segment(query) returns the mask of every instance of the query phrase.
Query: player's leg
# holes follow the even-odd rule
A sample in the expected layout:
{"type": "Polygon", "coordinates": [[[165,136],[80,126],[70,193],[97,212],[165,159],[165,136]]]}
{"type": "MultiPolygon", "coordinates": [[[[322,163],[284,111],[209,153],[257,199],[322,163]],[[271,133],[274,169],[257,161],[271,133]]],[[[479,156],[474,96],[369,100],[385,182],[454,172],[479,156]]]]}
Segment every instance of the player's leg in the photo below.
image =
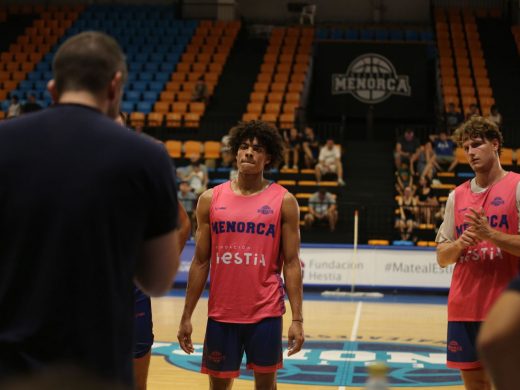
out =
{"type": "Polygon", "coordinates": [[[137,390],[146,390],[150,359],[154,336],[153,335],[153,328],[151,306],[150,298],[136,288],[135,295],[135,310],[134,333],[134,375],[137,390]]]}
{"type": "Polygon", "coordinates": [[[466,390],[491,390],[492,388],[491,384],[490,379],[484,370],[481,367],[480,369],[468,370],[460,370],[461,374],[464,384],[466,390]]]}
{"type": "Polygon", "coordinates": [[[255,324],[249,324],[244,326],[244,343],[247,360],[247,368],[254,370],[255,376],[255,389],[268,390],[276,389],[276,374],[277,370],[283,367],[282,354],[282,317],[276,317],[272,318],[267,318],[255,324]]]}
{"type": "Polygon", "coordinates": [[[260,373],[256,372],[254,373],[255,383],[255,390],[275,390],[277,389],[276,380],[276,372],[272,373],[260,373]]]}
{"type": "Polygon", "coordinates": [[[241,363],[244,349],[241,340],[241,324],[237,324],[218,322],[208,318],[202,360],[201,372],[209,375],[210,389],[219,390],[231,389],[233,383],[233,379],[239,376],[241,363]]]}
{"type": "Polygon", "coordinates": [[[486,390],[491,389],[491,384],[489,379],[485,373],[478,358],[476,348],[476,341],[481,322],[448,322],[448,328],[447,351],[447,367],[459,369],[464,382],[466,390],[486,390]]]}
{"type": "Polygon", "coordinates": [[[305,226],[306,228],[310,228],[313,224],[315,219],[313,215],[310,213],[306,213],[304,217],[305,226]]]}

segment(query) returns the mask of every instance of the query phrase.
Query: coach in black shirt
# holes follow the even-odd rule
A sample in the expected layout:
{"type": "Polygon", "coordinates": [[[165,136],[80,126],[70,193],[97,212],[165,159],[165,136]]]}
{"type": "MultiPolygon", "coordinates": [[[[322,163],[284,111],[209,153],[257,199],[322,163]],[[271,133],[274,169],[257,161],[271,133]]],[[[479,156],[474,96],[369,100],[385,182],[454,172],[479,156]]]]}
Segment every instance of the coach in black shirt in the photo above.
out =
{"type": "Polygon", "coordinates": [[[109,380],[126,384],[132,384],[133,282],[149,295],[163,295],[169,288],[179,264],[177,244],[177,201],[170,160],[162,145],[122,128],[112,120],[117,114],[127,72],[124,55],[115,41],[103,33],[87,32],[68,39],[56,53],[53,63],[53,79],[49,83],[49,90],[57,104],[50,108],[0,124],[0,380],[62,363],[77,365],[109,380]]]}

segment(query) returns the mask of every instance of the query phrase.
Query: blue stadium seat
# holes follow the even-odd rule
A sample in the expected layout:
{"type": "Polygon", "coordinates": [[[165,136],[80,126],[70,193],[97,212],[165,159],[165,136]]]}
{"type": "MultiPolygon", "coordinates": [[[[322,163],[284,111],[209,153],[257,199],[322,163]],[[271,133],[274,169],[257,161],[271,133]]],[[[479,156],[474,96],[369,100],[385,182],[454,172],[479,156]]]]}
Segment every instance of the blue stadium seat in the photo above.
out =
{"type": "Polygon", "coordinates": [[[334,29],[330,31],[330,38],[335,40],[339,40],[344,39],[344,33],[342,29],[334,29]]]}
{"type": "Polygon", "coordinates": [[[27,78],[28,80],[35,81],[41,80],[43,72],[38,71],[35,71],[28,73],[27,78]]]}
{"type": "Polygon", "coordinates": [[[134,111],[135,103],[133,102],[123,101],[121,104],[121,111],[126,112],[132,112],[134,111]]]}
{"type": "Polygon", "coordinates": [[[175,61],[162,63],[160,66],[159,71],[162,72],[167,72],[169,73],[173,72],[175,65],[178,61],[177,60],[175,61]]]}
{"type": "Polygon", "coordinates": [[[421,31],[420,34],[420,40],[423,41],[434,41],[434,37],[432,32],[430,31],[421,31]]]}
{"type": "Polygon", "coordinates": [[[321,28],[317,28],[315,32],[315,38],[318,39],[327,39],[328,37],[328,29],[321,28]]]}
{"type": "Polygon", "coordinates": [[[145,71],[147,72],[140,72],[139,75],[139,80],[146,81],[151,81],[153,78],[153,73],[151,72],[145,71]]]}
{"type": "Polygon", "coordinates": [[[405,39],[408,41],[416,41],[419,39],[418,34],[416,31],[412,30],[406,30],[405,33],[405,39]]]}
{"type": "Polygon", "coordinates": [[[350,40],[358,40],[359,38],[359,34],[358,30],[349,28],[345,32],[345,39],[350,40]]]}
{"type": "Polygon", "coordinates": [[[155,91],[147,91],[143,93],[143,101],[148,102],[154,103],[156,102],[159,95],[159,92],[155,91]]]}
{"type": "Polygon", "coordinates": [[[166,83],[170,78],[170,74],[165,72],[157,72],[159,73],[155,73],[155,81],[158,81],[162,83],[166,83]]]}
{"type": "Polygon", "coordinates": [[[156,63],[161,63],[164,59],[164,54],[162,53],[154,53],[150,55],[150,61],[156,63]]]}
{"type": "Polygon", "coordinates": [[[377,29],[375,32],[375,39],[379,41],[389,40],[389,33],[387,30],[377,29]]]}
{"type": "Polygon", "coordinates": [[[391,30],[390,33],[390,40],[396,41],[400,41],[404,40],[404,35],[402,30],[391,30]]]}
{"type": "Polygon", "coordinates": [[[147,114],[151,112],[152,110],[152,103],[148,102],[139,102],[137,105],[137,111],[140,112],[147,114]]]}
{"type": "Polygon", "coordinates": [[[142,92],[140,91],[130,90],[125,93],[125,99],[126,101],[137,102],[141,100],[141,98],[142,92]]]}
{"type": "MultiPolygon", "coordinates": [[[[34,82],[34,89],[40,91],[46,91],[47,87],[48,80],[40,80],[34,82]]],[[[49,79],[50,81],[50,78],[49,79]]]]}
{"type": "Polygon", "coordinates": [[[19,83],[18,89],[24,91],[28,91],[34,89],[34,82],[30,80],[24,80],[19,83]]]}
{"type": "Polygon", "coordinates": [[[374,30],[368,29],[362,29],[360,32],[360,39],[363,40],[374,40],[375,36],[375,34],[374,30]]]}
{"type": "Polygon", "coordinates": [[[152,91],[160,92],[162,91],[164,87],[164,83],[159,81],[153,81],[148,83],[149,90],[152,91]]]}
{"type": "Polygon", "coordinates": [[[150,72],[154,72],[158,71],[159,67],[159,64],[154,62],[147,62],[144,67],[145,71],[150,72]]]}

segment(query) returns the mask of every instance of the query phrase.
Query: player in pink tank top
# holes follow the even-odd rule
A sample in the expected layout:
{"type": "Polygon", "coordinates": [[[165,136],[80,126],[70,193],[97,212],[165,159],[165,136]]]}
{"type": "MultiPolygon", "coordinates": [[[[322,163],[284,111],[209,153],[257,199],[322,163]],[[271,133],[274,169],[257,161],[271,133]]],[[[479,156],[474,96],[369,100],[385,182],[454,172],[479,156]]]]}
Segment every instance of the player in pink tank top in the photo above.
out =
{"type": "Polygon", "coordinates": [[[520,175],[503,170],[500,164],[499,155],[503,141],[502,134],[495,124],[481,117],[473,117],[462,125],[456,132],[454,136],[459,145],[463,148],[469,163],[476,175],[476,178],[457,187],[451,196],[453,204],[453,215],[446,213],[445,220],[454,219],[453,240],[438,240],[437,253],[437,260],[441,268],[455,263],[448,302],[448,340],[447,345],[448,367],[460,368],[466,389],[491,389],[491,384],[486,373],[483,369],[476,350],[476,340],[481,324],[492,305],[514,276],[518,274],[520,250],[519,228],[517,201],[517,191],[520,180],[520,175]]]}
{"type": "Polygon", "coordinates": [[[241,360],[245,350],[247,367],[254,370],[257,388],[275,388],[277,369],[282,368],[282,316],[285,312],[284,296],[287,291],[292,313],[292,322],[288,332],[289,356],[301,350],[304,339],[302,305],[302,277],[299,256],[299,211],[296,199],[282,187],[265,179],[263,175],[264,170],[277,165],[282,159],[283,142],[277,129],[265,122],[252,121],[239,124],[230,131],[230,146],[236,158],[238,169],[238,179],[220,185],[203,193],[199,199],[196,213],[198,222],[195,253],[190,269],[184,309],[178,333],[179,344],[186,353],[193,353],[191,317],[209,275],[211,281],[208,306],[208,322],[205,338],[201,372],[209,374],[211,389],[229,389],[234,378],[239,376],[241,360]],[[281,276],[283,271],[285,290],[281,276]]]}

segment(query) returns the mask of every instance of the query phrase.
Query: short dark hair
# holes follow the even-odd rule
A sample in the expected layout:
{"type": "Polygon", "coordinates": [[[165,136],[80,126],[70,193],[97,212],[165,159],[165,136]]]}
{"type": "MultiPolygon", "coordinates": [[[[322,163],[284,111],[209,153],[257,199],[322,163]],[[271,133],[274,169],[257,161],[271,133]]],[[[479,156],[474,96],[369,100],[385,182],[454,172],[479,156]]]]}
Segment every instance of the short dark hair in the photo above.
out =
{"type": "Polygon", "coordinates": [[[119,45],[113,38],[102,32],[86,31],[71,37],[62,44],[54,57],[52,67],[58,95],[66,91],[87,91],[96,95],[109,85],[117,71],[121,71],[123,78],[123,83],[126,79],[127,71],[125,56],[119,45]]]}
{"type": "Polygon", "coordinates": [[[264,167],[267,169],[277,167],[283,158],[284,144],[281,136],[278,130],[272,125],[266,122],[258,120],[252,120],[254,121],[241,122],[230,130],[229,135],[229,144],[234,155],[237,155],[240,145],[247,140],[252,140],[256,138],[266,150],[266,153],[270,155],[270,162],[264,167]]]}
{"type": "Polygon", "coordinates": [[[497,139],[499,143],[498,153],[500,153],[503,143],[503,136],[497,125],[493,122],[481,116],[474,116],[458,127],[453,136],[453,138],[460,147],[466,140],[471,139],[480,138],[484,140],[490,141],[497,139]]]}

